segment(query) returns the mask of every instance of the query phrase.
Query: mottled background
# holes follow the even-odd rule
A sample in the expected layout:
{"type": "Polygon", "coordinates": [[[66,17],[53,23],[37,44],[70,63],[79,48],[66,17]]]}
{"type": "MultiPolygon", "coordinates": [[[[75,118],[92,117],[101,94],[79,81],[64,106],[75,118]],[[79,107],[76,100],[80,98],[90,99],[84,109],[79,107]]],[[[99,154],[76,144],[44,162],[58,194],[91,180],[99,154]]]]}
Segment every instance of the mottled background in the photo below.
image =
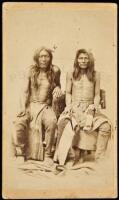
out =
{"type": "Polygon", "coordinates": [[[9,103],[9,109],[14,103],[14,110],[17,109],[17,104],[19,92],[21,88],[24,70],[33,63],[33,55],[35,50],[41,46],[45,46],[51,48],[55,47],[53,63],[59,66],[62,72],[61,81],[63,90],[65,90],[65,82],[66,72],[72,67],[77,49],[82,48],[90,49],[95,57],[95,69],[101,72],[101,87],[106,90],[107,100],[107,112],[112,120],[115,118],[116,95],[116,72],[117,74],[116,55],[117,44],[116,35],[117,34],[116,27],[116,7],[113,5],[98,6],[82,7],[78,4],[74,5],[70,4],[61,6],[50,4],[50,6],[46,6],[45,4],[33,4],[25,6],[20,3],[15,6],[11,4],[7,7],[5,7],[3,15],[3,42],[4,53],[3,56],[6,62],[3,62],[6,80],[7,103],[9,103]]]}

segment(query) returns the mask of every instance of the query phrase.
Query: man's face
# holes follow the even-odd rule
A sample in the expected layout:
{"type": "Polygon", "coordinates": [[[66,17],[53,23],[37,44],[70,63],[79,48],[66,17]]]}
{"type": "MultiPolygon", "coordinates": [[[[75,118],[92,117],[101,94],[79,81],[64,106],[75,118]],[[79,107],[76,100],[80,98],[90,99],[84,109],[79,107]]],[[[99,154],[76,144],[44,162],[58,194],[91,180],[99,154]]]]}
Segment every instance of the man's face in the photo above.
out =
{"type": "Polygon", "coordinates": [[[85,53],[81,53],[78,58],[78,63],[80,68],[82,69],[86,69],[88,65],[87,65],[89,61],[89,58],[87,54],[85,53]]]}
{"type": "Polygon", "coordinates": [[[50,61],[50,57],[49,53],[45,50],[42,50],[39,55],[39,64],[40,68],[45,69],[48,67],[50,61]]]}

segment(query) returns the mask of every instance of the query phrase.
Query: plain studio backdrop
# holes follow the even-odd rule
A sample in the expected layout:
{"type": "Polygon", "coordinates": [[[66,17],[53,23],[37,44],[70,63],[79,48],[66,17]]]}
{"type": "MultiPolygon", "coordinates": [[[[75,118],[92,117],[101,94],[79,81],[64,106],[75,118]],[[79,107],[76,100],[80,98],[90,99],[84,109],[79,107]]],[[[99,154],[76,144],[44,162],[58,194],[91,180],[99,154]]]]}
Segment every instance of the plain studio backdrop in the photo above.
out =
{"type": "MultiPolygon", "coordinates": [[[[84,48],[89,50],[94,54],[95,62],[95,69],[101,73],[101,88],[106,90],[106,109],[105,113],[111,120],[114,126],[116,125],[116,116],[117,104],[116,100],[117,92],[117,27],[117,13],[115,4],[98,4],[64,3],[9,3],[3,3],[3,91],[4,97],[3,101],[4,133],[3,137],[10,138],[12,121],[19,107],[19,98],[23,91],[24,81],[24,72],[33,63],[33,56],[36,49],[45,46],[54,50],[53,55],[53,63],[61,68],[61,82],[62,90],[65,91],[66,74],[73,66],[74,61],[77,49],[84,48]]],[[[9,151],[8,147],[5,151],[9,151]]]]}

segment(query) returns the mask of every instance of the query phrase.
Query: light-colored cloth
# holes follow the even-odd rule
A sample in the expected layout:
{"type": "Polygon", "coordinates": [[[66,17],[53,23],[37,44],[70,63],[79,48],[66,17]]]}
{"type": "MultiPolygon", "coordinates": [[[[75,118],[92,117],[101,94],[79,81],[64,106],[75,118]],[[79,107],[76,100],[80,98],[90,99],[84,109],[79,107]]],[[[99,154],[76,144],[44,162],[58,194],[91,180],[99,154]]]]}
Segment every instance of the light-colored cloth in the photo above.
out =
{"type": "Polygon", "coordinates": [[[68,122],[66,125],[62,134],[62,136],[59,142],[58,148],[56,149],[54,157],[54,161],[58,161],[60,165],[64,165],[68,154],[70,148],[72,143],[73,138],[75,134],[75,130],[74,132],[76,125],[77,127],[77,123],[76,120],[72,117],[71,121],[70,118],[68,122]]]}
{"type": "Polygon", "coordinates": [[[42,123],[41,124],[42,116],[43,112],[47,105],[45,104],[41,104],[38,102],[36,103],[31,103],[30,106],[29,110],[30,112],[31,121],[29,125],[30,125],[28,140],[27,157],[27,158],[39,160],[43,160],[44,158],[44,153],[43,140],[42,123]]]}
{"type": "Polygon", "coordinates": [[[44,142],[46,146],[45,149],[45,155],[51,156],[51,152],[54,141],[55,132],[57,125],[57,121],[56,116],[51,106],[44,104],[39,103],[41,102],[35,102],[31,103],[27,111],[26,115],[19,117],[18,116],[15,122],[15,126],[16,130],[13,138],[13,142],[15,146],[20,147],[24,146],[25,148],[25,150],[26,158],[30,159],[43,160],[44,155],[43,142],[44,142]]]}
{"type": "Polygon", "coordinates": [[[47,106],[47,104],[42,104],[38,102],[34,103],[31,103],[30,106],[29,110],[31,119],[30,126],[30,128],[34,128],[38,130],[39,130],[39,126],[41,123],[41,115],[43,112],[43,111],[47,106]]]}
{"type": "MultiPolygon", "coordinates": [[[[82,102],[84,103],[80,103],[80,105],[74,107],[73,112],[71,115],[62,113],[58,121],[59,130],[59,134],[61,138],[62,141],[63,135],[65,132],[65,127],[62,134],[60,131],[62,124],[61,122],[65,121],[65,119],[68,119],[72,121],[72,119],[75,120],[75,126],[78,125],[80,125],[80,129],[81,127],[79,134],[74,135],[73,140],[71,144],[71,145],[76,146],[82,149],[91,150],[95,150],[96,148],[96,144],[98,132],[98,129],[103,123],[108,122],[112,129],[112,125],[110,121],[105,115],[100,112],[96,113],[93,118],[92,128],[90,132],[90,133],[83,131],[83,128],[85,125],[87,117],[87,113],[86,111],[89,105],[90,105],[89,102],[82,102]]],[[[66,123],[67,125],[67,122],[66,123]]],[[[60,144],[60,141],[59,142],[60,144]]]]}
{"type": "MultiPolygon", "coordinates": [[[[64,114],[62,113],[58,121],[59,124],[60,120],[67,118],[71,118],[72,115],[73,117],[76,121],[79,126],[80,124],[80,127],[84,127],[86,123],[87,116],[87,112],[86,111],[89,105],[90,105],[89,103],[91,102],[83,102],[81,103],[77,106],[73,107],[73,111],[71,115],[67,114],[64,114]]],[[[102,123],[107,122],[111,125],[112,125],[110,120],[103,114],[99,111],[98,113],[95,113],[92,122],[93,120],[92,125],[92,131],[96,130],[102,123]]]]}
{"type": "Polygon", "coordinates": [[[31,148],[29,149],[33,149],[31,151],[31,158],[33,158],[38,160],[42,160],[43,158],[43,143],[46,145],[45,150],[45,155],[50,156],[51,156],[52,147],[54,143],[55,132],[57,125],[57,121],[56,116],[51,106],[49,106],[45,104],[41,104],[37,102],[38,103],[32,103],[30,106],[31,121],[30,125],[31,133],[31,142],[30,140],[31,148]]]}

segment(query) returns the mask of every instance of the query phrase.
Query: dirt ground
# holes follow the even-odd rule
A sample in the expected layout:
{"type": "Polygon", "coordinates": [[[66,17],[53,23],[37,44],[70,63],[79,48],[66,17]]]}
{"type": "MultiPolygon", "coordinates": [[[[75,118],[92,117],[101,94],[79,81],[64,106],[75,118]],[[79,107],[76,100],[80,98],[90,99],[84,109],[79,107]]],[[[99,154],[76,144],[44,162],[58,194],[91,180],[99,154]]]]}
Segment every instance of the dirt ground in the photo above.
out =
{"type": "Polygon", "coordinates": [[[106,154],[105,159],[98,163],[90,160],[90,157],[83,163],[75,166],[75,170],[70,168],[70,162],[67,162],[65,170],[56,175],[54,172],[55,166],[51,171],[42,167],[42,162],[38,161],[26,161],[25,163],[17,164],[15,160],[10,160],[7,164],[7,166],[3,168],[3,194],[4,198],[16,199],[19,198],[23,199],[42,198],[95,198],[93,197],[102,198],[106,198],[115,197],[117,192],[116,177],[117,176],[116,171],[116,160],[114,154],[112,150],[112,140],[110,140],[106,154]]]}

